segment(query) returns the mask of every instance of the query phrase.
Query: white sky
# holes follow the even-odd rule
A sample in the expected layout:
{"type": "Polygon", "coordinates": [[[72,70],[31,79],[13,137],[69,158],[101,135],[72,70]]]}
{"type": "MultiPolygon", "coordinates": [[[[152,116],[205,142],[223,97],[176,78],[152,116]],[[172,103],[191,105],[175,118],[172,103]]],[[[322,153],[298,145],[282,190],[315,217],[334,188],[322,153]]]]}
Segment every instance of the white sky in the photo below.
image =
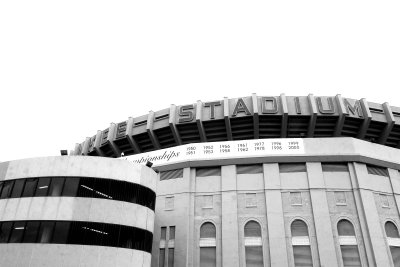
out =
{"type": "Polygon", "coordinates": [[[75,144],[116,122],[169,107],[171,103],[179,105],[193,103],[197,100],[207,101],[251,95],[273,96],[282,93],[289,95],[335,95],[339,93],[348,98],[366,98],[370,101],[400,106],[400,1],[281,1],[221,1],[217,0],[189,1],[103,1],[5,0],[0,2],[0,161],[39,156],[59,155],[59,149],[73,149],[75,144]]]}

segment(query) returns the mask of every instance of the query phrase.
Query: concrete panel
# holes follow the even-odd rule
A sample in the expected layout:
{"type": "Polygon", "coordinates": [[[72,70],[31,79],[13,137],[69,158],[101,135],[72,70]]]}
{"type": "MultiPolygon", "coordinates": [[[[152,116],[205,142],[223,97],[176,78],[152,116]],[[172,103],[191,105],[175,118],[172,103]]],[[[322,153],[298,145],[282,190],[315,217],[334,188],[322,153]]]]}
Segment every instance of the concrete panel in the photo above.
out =
{"type": "Polygon", "coordinates": [[[237,177],[237,190],[259,190],[264,187],[264,183],[263,174],[238,174],[237,177]]]}
{"type": "Polygon", "coordinates": [[[282,190],[286,190],[297,189],[295,190],[304,189],[308,189],[309,184],[308,186],[307,174],[304,172],[298,172],[294,173],[280,173],[281,187],[282,190]]]}
{"type": "Polygon", "coordinates": [[[0,181],[4,180],[5,179],[6,179],[7,172],[8,170],[9,162],[1,162],[0,165],[0,181]]]}
{"type": "MultiPolygon", "coordinates": [[[[204,177],[196,177],[196,192],[212,192],[221,191],[221,176],[208,176],[204,177]]],[[[233,177],[231,178],[234,180],[235,180],[233,177]]]]}
{"type": "Polygon", "coordinates": [[[6,203],[5,209],[2,218],[2,220],[14,220],[18,205],[19,199],[8,199],[6,203]]]}
{"type": "Polygon", "coordinates": [[[352,188],[350,177],[349,173],[345,172],[323,172],[324,179],[326,188],[330,189],[334,189],[351,190],[352,188]]]}
{"type": "Polygon", "coordinates": [[[18,203],[15,216],[15,220],[24,220],[28,217],[30,209],[30,205],[32,200],[32,198],[20,198],[15,200],[18,200],[18,203]]]}
{"type": "Polygon", "coordinates": [[[80,260],[80,267],[87,267],[98,266],[102,266],[100,263],[100,253],[98,246],[83,246],[81,255],[80,260]]]}

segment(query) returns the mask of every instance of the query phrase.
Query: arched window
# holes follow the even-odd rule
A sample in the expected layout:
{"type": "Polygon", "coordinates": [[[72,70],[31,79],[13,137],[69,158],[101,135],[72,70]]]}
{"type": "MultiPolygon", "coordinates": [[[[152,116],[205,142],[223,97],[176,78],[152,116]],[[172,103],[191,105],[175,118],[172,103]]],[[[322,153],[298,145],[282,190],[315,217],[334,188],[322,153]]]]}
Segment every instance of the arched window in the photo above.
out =
{"type": "Polygon", "coordinates": [[[350,221],[343,219],[338,222],[337,227],[339,238],[339,243],[341,251],[343,263],[343,267],[350,266],[361,266],[360,258],[358,248],[357,242],[353,225],[350,221]]]}
{"type": "Polygon", "coordinates": [[[296,220],[291,223],[292,244],[293,248],[294,262],[295,266],[308,266],[313,267],[312,259],[308,229],[308,228],[305,222],[301,220],[296,220]]]}
{"type": "Polygon", "coordinates": [[[400,266],[400,238],[398,230],[395,224],[389,221],[385,223],[385,230],[387,238],[387,242],[389,246],[394,266],[400,266]]]}
{"type": "Polygon", "coordinates": [[[246,267],[264,267],[263,260],[262,244],[261,229],[260,224],[254,221],[248,221],[244,227],[244,237],[245,251],[246,267]]]}
{"type": "Polygon", "coordinates": [[[210,222],[204,222],[200,228],[200,238],[199,242],[200,252],[200,267],[215,267],[216,265],[216,229],[214,225],[210,222]]]}

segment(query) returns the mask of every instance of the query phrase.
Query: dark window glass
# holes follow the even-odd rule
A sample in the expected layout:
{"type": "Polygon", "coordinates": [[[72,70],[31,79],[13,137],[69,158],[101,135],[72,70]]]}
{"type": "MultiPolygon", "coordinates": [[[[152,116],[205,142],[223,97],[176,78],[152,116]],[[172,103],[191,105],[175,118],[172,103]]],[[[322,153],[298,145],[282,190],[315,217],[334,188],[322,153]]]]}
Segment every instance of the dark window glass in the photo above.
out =
{"type": "Polygon", "coordinates": [[[385,224],[385,228],[386,236],[392,238],[400,238],[399,233],[397,227],[393,224],[395,223],[390,222],[386,222],[385,224]]]}
{"type": "Polygon", "coordinates": [[[35,196],[47,196],[47,194],[49,187],[50,182],[50,178],[39,178],[39,180],[37,186],[36,193],[35,191],[35,196]]]}
{"type": "Polygon", "coordinates": [[[280,173],[285,173],[302,172],[306,172],[306,165],[303,163],[280,163],[279,165],[279,169],[280,173]]]}
{"type": "Polygon", "coordinates": [[[112,246],[117,247],[119,243],[119,235],[120,227],[116,225],[110,224],[106,224],[103,229],[105,235],[103,236],[102,243],[103,246],[112,246]]]}
{"type": "Polygon", "coordinates": [[[322,163],[322,170],[326,172],[348,172],[348,167],[347,163],[322,163]]]}
{"type": "Polygon", "coordinates": [[[373,165],[368,165],[367,163],[366,167],[369,174],[377,175],[389,177],[389,174],[387,168],[382,167],[373,165]]]}
{"type": "Polygon", "coordinates": [[[24,235],[25,226],[26,222],[24,221],[16,221],[18,222],[14,222],[11,233],[9,241],[9,243],[19,243],[22,241],[23,233],[24,235]]]}
{"type": "Polygon", "coordinates": [[[183,169],[175,169],[177,170],[165,171],[160,173],[160,180],[167,180],[171,179],[182,178],[183,176],[183,169]]]}
{"type": "Polygon", "coordinates": [[[168,267],[173,267],[174,265],[174,248],[169,248],[168,251],[168,267]]]}
{"type": "Polygon", "coordinates": [[[64,184],[64,178],[52,178],[49,190],[49,196],[61,196],[62,189],[64,184]]]}
{"type": "Polygon", "coordinates": [[[40,222],[36,221],[28,221],[26,225],[24,237],[22,242],[25,243],[35,243],[36,241],[37,236],[39,232],[39,230],[40,222]]]}
{"type": "Polygon", "coordinates": [[[262,165],[260,164],[254,164],[252,165],[237,165],[236,170],[237,170],[237,174],[254,174],[263,173],[262,165]]]}
{"type": "Polygon", "coordinates": [[[51,241],[54,229],[55,222],[47,221],[42,221],[40,225],[39,233],[37,241],[39,243],[50,243],[51,241]]]}
{"type": "Polygon", "coordinates": [[[25,181],[25,179],[19,179],[15,181],[13,189],[11,194],[11,198],[17,198],[21,197],[21,196],[25,181]]]}
{"type": "Polygon", "coordinates": [[[1,224],[0,233],[0,243],[7,243],[11,232],[13,222],[5,222],[1,224]]]}
{"type": "Polygon", "coordinates": [[[200,250],[200,267],[216,267],[216,247],[201,247],[200,250]]]}
{"type": "Polygon", "coordinates": [[[53,243],[61,244],[65,244],[67,243],[69,227],[70,227],[70,222],[56,222],[53,235],[52,242],[53,243]]]}
{"type": "Polygon", "coordinates": [[[94,187],[95,179],[87,178],[81,178],[80,180],[80,184],[78,190],[78,197],[86,197],[93,198],[94,191],[94,187]]]}
{"type": "Polygon", "coordinates": [[[159,261],[159,267],[165,267],[165,250],[164,248],[160,248],[159,261]]]}
{"type": "Polygon", "coordinates": [[[104,224],[96,223],[87,223],[86,225],[82,226],[82,228],[85,233],[85,239],[84,243],[87,245],[94,245],[101,244],[102,242],[103,237],[106,235],[106,232],[104,232],[104,224]]]}
{"type": "Polygon", "coordinates": [[[298,220],[296,220],[292,222],[291,228],[292,236],[308,236],[308,230],[307,226],[304,221],[298,220]]]}
{"type": "Polygon", "coordinates": [[[161,227],[161,233],[160,240],[166,240],[166,227],[161,227]]]}
{"type": "Polygon", "coordinates": [[[11,194],[11,192],[14,182],[14,180],[10,180],[12,181],[5,181],[3,187],[0,198],[2,199],[9,198],[11,194]]]}
{"type": "Polygon", "coordinates": [[[215,176],[221,176],[221,168],[219,167],[207,167],[203,168],[196,168],[196,176],[198,177],[215,176]]]}
{"type": "Polygon", "coordinates": [[[133,237],[132,233],[129,228],[125,226],[121,226],[120,233],[119,241],[119,245],[124,248],[133,248],[133,237]]]}
{"type": "Polygon", "coordinates": [[[93,185],[93,197],[98,198],[112,199],[109,192],[110,190],[110,180],[106,179],[96,179],[94,184],[93,185]]]}
{"type": "Polygon", "coordinates": [[[311,267],[313,266],[312,259],[311,250],[310,246],[293,246],[294,260],[295,265],[296,267],[299,266],[306,267],[304,266],[311,267]]]}
{"type": "Polygon", "coordinates": [[[400,266],[400,247],[398,247],[390,246],[390,251],[391,253],[394,266],[400,266]]]}
{"type": "Polygon", "coordinates": [[[347,220],[342,220],[338,222],[338,232],[339,236],[355,236],[355,233],[353,225],[347,220]]]}
{"type": "Polygon", "coordinates": [[[70,244],[81,244],[81,245],[85,244],[85,235],[88,231],[84,229],[87,227],[86,223],[82,222],[72,222],[70,226],[69,235],[67,243],[70,244]]]}
{"type": "Polygon", "coordinates": [[[264,266],[263,261],[263,255],[262,246],[246,246],[245,249],[246,267],[262,267],[264,266]]]}
{"type": "Polygon", "coordinates": [[[25,185],[22,195],[22,197],[33,197],[35,193],[35,190],[37,185],[38,179],[36,178],[32,179],[27,179],[25,185]]]}
{"type": "Polygon", "coordinates": [[[214,225],[215,224],[209,223],[211,222],[207,222],[203,224],[200,229],[200,238],[216,238],[216,229],[214,225]]]}
{"type": "Polygon", "coordinates": [[[1,192],[3,187],[4,182],[0,182],[0,194],[1,196],[1,192]]]}
{"type": "Polygon", "coordinates": [[[77,196],[77,193],[79,185],[79,178],[66,178],[66,179],[63,190],[62,195],[63,196],[70,196],[72,197],[77,196]]]}
{"type": "Polygon", "coordinates": [[[260,225],[256,222],[254,221],[250,221],[245,225],[244,230],[244,236],[247,237],[261,237],[261,229],[260,225]]]}
{"type": "Polygon", "coordinates": [[[342,255],[343,265],[345,267],[351,267],[362,266],[361,263],[359,254],[358,249],[358,247],[353,245],[342,245],[341,247],[340,245],[342,255]]]}
{"type": "Polygon", "coordinates": [[[175,226],[170,226],[169,239],[170,240],[174,240],[175,238],[175,226]]]}

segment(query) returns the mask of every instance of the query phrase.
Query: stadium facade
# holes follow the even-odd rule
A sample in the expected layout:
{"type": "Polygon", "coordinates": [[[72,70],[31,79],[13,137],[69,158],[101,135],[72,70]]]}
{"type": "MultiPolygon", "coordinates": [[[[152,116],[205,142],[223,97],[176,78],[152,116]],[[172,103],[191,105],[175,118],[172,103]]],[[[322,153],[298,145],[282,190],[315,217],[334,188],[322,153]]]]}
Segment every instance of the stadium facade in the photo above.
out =
{"type": "MultiPolygon", "coordinates": [[[[400,266],[399,204],[400,198],[400,108],[371,102],[364,99],[357,100],[340,97],[292,96],[267,97],[254,95],[247,97],[175,106],[117,123],[76,145],[69,157],[59,157],[65,161],[105,161],[91,165],[91,177],[132,177],[117,167],[109,169],[103,165],[111,164],[136,167],[135,163],[144,164],[150,161],[157,172],[157,190],[154,185],[147,187],[156,191],[155,217],[148,219],[148,225],[129,224],[131,220],[137,222],[143,213],[138,213],[126,222],[114,222],[72,217],[45,217],[39,220],[55,220],[111,223],[152,232],[151,267],[194,266],[400,266]]],[[[142,247],[131,241],[111,248],[117,250],[130,251],[131,266],[148,266],[149,245],[142,247]],[[136,261],[133,251],[141,251],[143,257],[136,261]]],[[[22,160],[15,168],[0,166],[0,180],[41,176],[28,173],[34,165],[22,160]]],[[[11,242],[17,220],[25,220],[25,230],[31,217],[9,217],[2,215],[3,224],[13,220],[8,244],[0,244],[4,251],[34,245],[11,242]]],[[[80,260],[85,259],[84,251],[106,249],[108,244],[85,243],[80,246],[80,260]]],[[[77,245],[68,241],[65,245],[46,244],[52,249],[63,245],[54,255],[77,245]]],[[[1,214],[18,211],[20,206],[2,205],[1,214]]],[[[57,197],[61,201],[82,200],[79,191],[72,198],[68,195],[57,197]]],[[[61,167],[54,176],[87,176],[80,174],[70,174],[61,167]]],[[[153,202],[150,197],[140,204],[145,206],[149,216],[153,202]]],[[[70,164],[71,172],[84,172],[84,165],[70,164]]],[[[54,169],[50,161],[41,165],[40,170],[54,169]]],[[[97,189],[95,182],[85,186],[104,194],[104,189],[97,189]]],[[[82,206],[78,203],[69,208],[72,214],[82,206]]],[[[106,207],[102,219],[108,218],[108,213],[117,214],[106,207]]],[[[46,214],[58,216],[59,212],[51,208],[46,214]]],[[[100,266],[121,266],[114,261],[100,266]]],[[[97,252],[95,259],[102,259],[102,252],[97,252]]],[[[30,250],[26,254],[33,258],[34,253],[30,250]]],[[[28,205],[26,209],[27,215],[32,208],[28,205]]],[[[68,235],[77,236],[71,229],[68,235]]],[[[0,199],[0,203],[13,200],[0,199]]],[[[133,177],[142,177],[137,172],[133,177]]],[[[140,240],[147,240],[144,234],[140,240]]]]}

